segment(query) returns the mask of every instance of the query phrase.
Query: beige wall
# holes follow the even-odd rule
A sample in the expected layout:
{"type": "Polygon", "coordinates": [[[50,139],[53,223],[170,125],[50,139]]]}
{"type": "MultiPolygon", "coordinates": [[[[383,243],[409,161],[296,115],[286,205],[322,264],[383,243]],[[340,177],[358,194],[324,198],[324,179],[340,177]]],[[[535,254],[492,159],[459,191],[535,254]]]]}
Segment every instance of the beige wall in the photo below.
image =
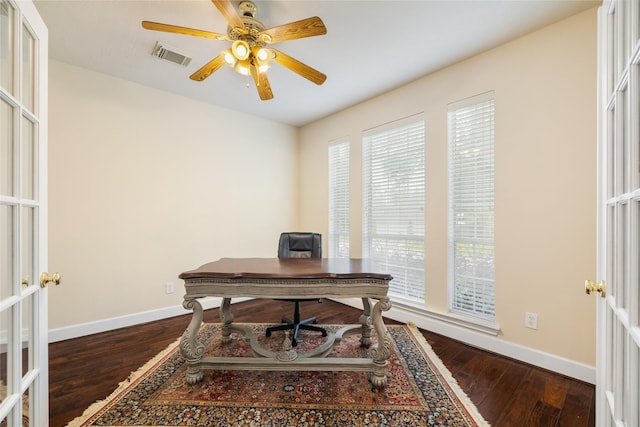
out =
{"type": "Polygon", "coordinates": [[[583,280],[595,277],[596,183],[596,9],[588,11],[447,68],[383,95],[301,128],[300,167],[306,171],[305,186],[300,198],[302,227],[327,232],[327,147],[329,141],[345,136],[351,140],[351,195],[352,199],[351,234],[352,256],[361,256],[361,135],[363,130],[416,113],[423,113],[426,121],[426,293],[428,310],[447,313],[447,145],[446,120],[447,104],[491,90],[495,91],[496,119],[495,155],[496,233],[496,322],[501,327],[500,339],[589,365],[595,364],[595,300],[584,295],[583,280]],[[524,320],[526,311],[539,313],[539,330],[525,329],[524,320]]]}
{"type": "Polygon", "coordinates": [[[50,61],[49,198],[49,268],[63,274],[62,286],[50,290],[50,329],[58,328],[178,305],[182,303],[183,282],[177,278],[179,273],[220,257],[247,256],[274,256],[280,231],[295,227],[296,165],[298,129],[227,110],[57,62],[50,61]],[[175,282],[175,294],[165,295],[165,282],[175,282]]]}

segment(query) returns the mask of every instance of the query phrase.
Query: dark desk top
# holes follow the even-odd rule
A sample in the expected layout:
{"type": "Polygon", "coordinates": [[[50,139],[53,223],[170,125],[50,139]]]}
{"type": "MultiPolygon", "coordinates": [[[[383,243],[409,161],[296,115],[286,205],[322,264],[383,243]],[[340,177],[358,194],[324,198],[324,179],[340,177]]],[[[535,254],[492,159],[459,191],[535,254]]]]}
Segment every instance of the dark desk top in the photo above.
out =
{"type": "Polygon", "coordinates": [[[217,261],[205,264],[194,270],[187,271],[180,274],[179,278],[186,280],[193,279],[241,279],[245,278],[262,279],[318,279],[327,278],[392,280],[392,276],[382,272],[371,260],[363,259],[331,258],[290,258],[286,259],[272,258],[223,258],[217,261]]]}

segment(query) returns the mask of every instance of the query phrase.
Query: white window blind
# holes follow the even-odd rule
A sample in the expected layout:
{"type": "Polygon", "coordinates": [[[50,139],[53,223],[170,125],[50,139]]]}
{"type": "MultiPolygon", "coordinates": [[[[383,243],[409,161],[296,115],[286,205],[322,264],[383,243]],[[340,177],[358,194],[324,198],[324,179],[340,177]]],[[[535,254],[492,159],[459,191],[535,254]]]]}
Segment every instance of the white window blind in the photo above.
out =
{"type": "Polygon", "coordinates": [[[363,257],[372,259],[394,277],[390,284],[389,295],[424,302],[424,246],[425,229],[424,210],[425,190],[424,119],[414,116],[365,132],[363,143],[363,257]]]}
{"type": "Polygon", "coordinates": [[[347,258],[350,256],[349,249],[350,225],[350,168],[349,164],[350,154],[350,142],[342,140],[329,146],[329,225],[328,248],[328,256],[334,258],[347,258]]]}
{"type": "Polygon", "coordinates": [[[450,105],[448,113],[449,159],[449,291],[451,310],[490,319],[495,318],[494,299],[494,106],[493,93],[489,93],[450,105]]]}

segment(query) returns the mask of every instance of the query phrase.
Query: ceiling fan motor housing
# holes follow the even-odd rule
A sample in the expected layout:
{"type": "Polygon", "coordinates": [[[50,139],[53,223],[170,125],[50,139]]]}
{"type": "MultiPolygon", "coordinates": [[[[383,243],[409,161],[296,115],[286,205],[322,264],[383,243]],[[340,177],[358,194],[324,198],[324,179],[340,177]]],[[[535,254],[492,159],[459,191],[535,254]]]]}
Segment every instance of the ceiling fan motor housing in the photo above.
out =
{"type": "Polygon", "coordinates": [[[249,16],[255,18],[257,13],[257,9],[256,5],[252,2],[248,1],[244,1],[240,2],[238,7],[242,14],[242,16],[249,16]]]}
{"type": "Polygon", "coordinates": [[[265,41],[261,40],[259,33],[263,32],[266,28],[262,22],[255,18],[257,11],[257,7],[253,2],[247,1],[241,1],[238,7],[241,13],[240,17],[246,28],[246,30],[238,27],[228,27],[228,35],[231,40],[242,40],[248,43],[250,48],[257,46],[265,47],[265,41]]]}

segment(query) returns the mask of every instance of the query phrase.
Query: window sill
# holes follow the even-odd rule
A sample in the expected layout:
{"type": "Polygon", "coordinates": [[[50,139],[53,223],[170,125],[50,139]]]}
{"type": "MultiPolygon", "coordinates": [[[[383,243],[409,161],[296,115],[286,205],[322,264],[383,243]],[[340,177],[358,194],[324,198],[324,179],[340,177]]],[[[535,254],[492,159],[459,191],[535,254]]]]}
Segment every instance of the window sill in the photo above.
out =
{"type": "MultiPolygon", "coordinates": [[[[496,323],[471,316],[467,316],[456,313],[442,313],[427,309],[419,303],[414,301],[401,299],[395,297],[391,299],[392,307],[388,312],[383,313],[383,316],[399,321],[407,323],[416,318],[428,319],[446,324],[455,326],[493,336],[497,336],[501,330],[496,323]]],[[[360,299],[351,299],[345,300],[337,298],[337,302],[341,302],[362,309],[362,303],[360,299]]]]}
{"type": "Polygon", "coordinates": [[[464,315],[457,313],[442,313],[431,310],[412,301],[402,300],[396,298],[392,298],[392,309],[402,310],[402,311],[465,328],[471,330],[495,336],[499,334],[500,330],[499,326],[494,322],[485,320],[472,316],[464,315]]]}

